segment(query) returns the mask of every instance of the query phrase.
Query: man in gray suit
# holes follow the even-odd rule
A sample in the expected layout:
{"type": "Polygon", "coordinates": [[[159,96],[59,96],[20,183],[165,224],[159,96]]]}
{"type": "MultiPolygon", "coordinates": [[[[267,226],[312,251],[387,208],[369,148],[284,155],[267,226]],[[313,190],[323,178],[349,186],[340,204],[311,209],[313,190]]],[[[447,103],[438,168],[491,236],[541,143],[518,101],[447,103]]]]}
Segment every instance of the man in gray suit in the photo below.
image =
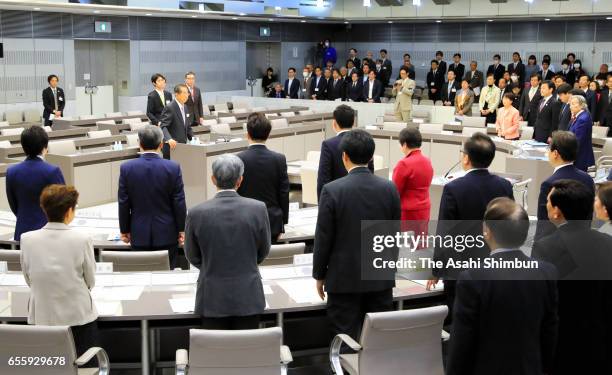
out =
{"type": "Polygon", "coordinates": [[[472,60],[470,64],[470,71],[466,72],[464,79],[469,82],[469,86],[474,93],[477,100],[480,94],[480,90],[483,85],[483,73],[477,69],[478,65],[476,61],[472,60]]]}
{"type": "Polygon", "coordinates": [[[187,86],[183,84],[179,84],[174,87],[175,100],[168,105],[164,107],[163,111],[161,115],[160,126],[164,135],[164,139],[163,154],[165,159],[170,159],[170,151],[175,149],[177,143],[187,143],[187,141],[192,139],[193,133],[191,128],[193,116],[189,110],[189,106],[186,104],[189,97],[189,92],[187,86]]]}
{"type": "Polygon", "coordinates": [[[212,165],[212,181],[217,187],[218,191],[215,197],[190,209],[186,221],[186,231],[184,248],[187,260],[200,270],[194,311],[203,317],[202,324],[204,329],[257,329],[259,324],[259,314],[263,313],[266,305],[261,278],[257,267],[268,255],[271,244],[270,226],[266,206],[263,202],[239,196],[236,191],[240,187],[244,166],[240,158],[230,153],[219,157],[212,165]]]}

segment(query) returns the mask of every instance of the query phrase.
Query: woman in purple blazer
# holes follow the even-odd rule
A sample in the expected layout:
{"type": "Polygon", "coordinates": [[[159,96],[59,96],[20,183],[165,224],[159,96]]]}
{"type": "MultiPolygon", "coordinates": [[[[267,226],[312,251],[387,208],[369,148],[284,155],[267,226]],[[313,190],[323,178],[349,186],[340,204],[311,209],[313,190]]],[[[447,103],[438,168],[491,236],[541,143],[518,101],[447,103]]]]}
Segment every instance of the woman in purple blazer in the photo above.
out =
{"type": "Polygon", "coordinates": [[[595,163],[592,145],[592,129],[593,123],[591,115],[588,110],[588,105],[586,100],[583,96],[575,95],[570,99],[570,109],[572,116],[570,122],[569,130],[575,134],[578,141],[578,151],[575,163],[576,168],[585,171],[595,163]]]}

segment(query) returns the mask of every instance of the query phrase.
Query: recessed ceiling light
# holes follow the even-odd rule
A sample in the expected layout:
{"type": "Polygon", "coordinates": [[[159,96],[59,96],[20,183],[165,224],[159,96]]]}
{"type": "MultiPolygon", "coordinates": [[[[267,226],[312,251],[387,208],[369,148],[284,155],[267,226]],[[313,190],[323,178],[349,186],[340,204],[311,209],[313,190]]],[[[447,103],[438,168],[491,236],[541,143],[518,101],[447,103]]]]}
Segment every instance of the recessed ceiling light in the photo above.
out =
{"type": "Polygon", "coordinates": [[[349,21],[344,21],[344,24],[349,24],[349,21]]]}
{"type": "Polygon", "coordinates": [[[232,17],[232,20],[238,20],[238,18],[236,17],[232,17]]]}
{"type": "Polygon", "coordinates": [[[545,18],[544,21],[550,21],[550,19],[549,18],[545,18]]]}
{"type": "Polygon", "coordinates": [[[306,23],[306,20],[302,20],[299,22],[303,23],[306,23]]]}
{"type": "Polygon", "coordinates": [[[436,20],[436,23],[442,23],[442,20],[436,20]]]}
{"type": "Polygon", "coordinates": [[[32,8],[36,11],[38,11],[42,9],[38,7],[34,7],[36,8],[32,8]]]}
{"type": "Polygon", "coordinates": [[[197,16],[195,15],[190,16],[193,18],[197,18],[197,16]]]}
{"type": "Polygon", "coordinates": [[[246,13],[239,13],[240,16],[246,16],[246,13]]]}
{"type": "Polygon", "coordinates": [[[489,19],[488,22],[493,22],[493,19],[489,19]]]}
{"type": "Polygon", "coordinates": [[[94,10],[93,13],[100,13],[100,10],[94,10]]]}
{"type": "Polygon", "coordinates": [[[267,20],[270,22],[273,22],[275,20],[271,18],[267,20]]]}
{"type": "Polygon", "coordinates": [[[612,17],[606,17],[607,20],[612,20],[612,17]]]}
{"type": "Polygon", "coordinates": [[[388,21],[389,24],[392,24],[394,22],[392,21],[388,21]]]}
{"type": "Polygon", "coordinates": [[[152,16],[152,14],[151,13],[147,13],[144,15],[148,16],[152,16]]]}

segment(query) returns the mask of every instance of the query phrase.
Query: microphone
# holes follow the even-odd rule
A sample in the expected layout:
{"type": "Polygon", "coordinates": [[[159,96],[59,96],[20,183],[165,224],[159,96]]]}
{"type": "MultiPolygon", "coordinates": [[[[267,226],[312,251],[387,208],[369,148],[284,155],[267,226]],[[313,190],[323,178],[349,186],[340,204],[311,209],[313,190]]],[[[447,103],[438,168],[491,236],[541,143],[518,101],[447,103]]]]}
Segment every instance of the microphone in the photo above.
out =
{"type": "Polygon", "coordinates": [[[452,171],[461,163],[461,160],[456,163],[445,173],[444,178],[448,178],[447,177],[451,172],[452,171]]]}

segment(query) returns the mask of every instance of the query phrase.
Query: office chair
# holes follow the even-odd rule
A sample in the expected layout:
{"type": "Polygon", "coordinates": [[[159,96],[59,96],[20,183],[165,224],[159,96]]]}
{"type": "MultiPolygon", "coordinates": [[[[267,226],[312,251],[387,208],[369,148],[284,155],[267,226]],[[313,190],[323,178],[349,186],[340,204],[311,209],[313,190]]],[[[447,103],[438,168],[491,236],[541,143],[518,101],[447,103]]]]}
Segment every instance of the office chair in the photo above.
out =
{"type": "Polygon", "coordinates": [[[35,108],[29,108],[24,111],[24,118],[25,122],[33,123],[37,123],[40,124],[41,122],[41,113],[39,109],[35,108]]]}
{"type": "Polygon", "coordinates": [[[137,251],[133,252],[129,251],[111,251],[101,250],[99,255],[100,259],[100,262],[109,262],[113,263],[113,270],[117,272],[157,271],[170,271],[168,250],[150,251],[137,251]]]}
{"type": "Polygon", "coordinates": [[[5,128],[0,130],[0,135],[4,136],[19,135],[23,132],[24,128],[23,127],[19,127],[17,128],[5,128]]]}
{"type": "Polygon", "coordinates": [[[21,271],[20,255],[20,251],[16,250],[0,249],[0,261],[3,261],[7,262],[7,267],[8,271],[21,271]]]}
{"type": "Polygon", "coordinates": [[[303,165],[300,169],[300,176],[302,187],[302,204],[318,205],[317,187],[317,183],[318,165],[303,165]]]}
{"type": "Polygon", "coordinates": [[[69,326],[16,325],[2,324],[0,328],[0,357],[10,361],[11,357],[20,356],[12,360],[16,361],[19,358],[38,358],[52,361],[52,365],[38,367],[34,366],[10,366],[10,375],[30,375],[34,373],[43,373],[47,375],[65,375],[92,374],[105,375],[109,374],[110,368],[109,360],[105,350],[99,347],[90,348],[78,358],[72,333],[69,326]],[[99,368],[81,368],[95,356],[97,359],[99,368]]]}
{"type": "Polygon", "coordinates": [[[112,135],[110,130],[99,130],[95,131],[89,131],[87,134],[89,138],[98,138],[111,137],[112,135]]]}
{"type": "Polygon", "coordinates": [[[343,375],[345,370],[352,375],[365,374],[403,374],[440,375],[444,374],[440,336],[444,319],[448,310],[445,305],[426,308],[366,314],[359,344],[346,334],[339,334],[333,340],[330,347],[330,360],[332,368],[336,375],[343,375]],[[340,350],[343,343],[348,345],[356,354],[340,354],[340,350]]]}
{"type": "Polygon", "coordinates": [[[443,124],[432,124],[424,123],[419,125],[419,129],[421,133],[438,134],[440,134],[443,130],[443,124]]]}
{"type": "Polygon", "coordinates": [[[289,265],[293,264],[293,256],[295,255],[304,254],[305,248],[305,242],[300,242],[298,243],[284,244],[272,245],[269,254],[266,258],[262,263],[261,266],[278,265],[289,265]]]}
{"type": "Polygon", "coordinates": [[[22,123],[23,121],[23,112],[19,110],[7,110],[5,113],[5,119],[9,124],[13,124],[22,123]]]}
{"type": "Polygon", "coordinates": [[[69,155],[77,153],[76,146],[74,140],[63,140],[57,141],[49,142],[48,147],[48,153],[50,154],[65,155],[69,155]]]}
{"type": "Polygon", "coordinates": [[[522,129],[521,128],[520,140],[529,140],[533,139],[534,128],[528,126],[522,129]]]}
{"type": "Polygon", "coordinates": [[[236,123],[237,122],[236,117],[232,116],[227,116],[229,117],[219,117],[219,123],[224,124],[236,123]]]}
{"type": "Polygon", "coordinates": [[[176,351],[176,374],[205,375],[234,375],[241,374],[256,375],[287,374],[287,366],[292,360],[291,352],[287,346],[281,345],[282,339],[282,329],[278,327],[260,329],[227,331],[223,330],[212,330],[190,329],[189,353],[184,348],[176,351]]]}
{"type": "Polygon", "coordinates": [[[529,178],[529,179],[524,180],[512,185],[514,200],[517,202],[526,210],[528,209],[528,191],[529,185],[533,179],[529,178]]]}

